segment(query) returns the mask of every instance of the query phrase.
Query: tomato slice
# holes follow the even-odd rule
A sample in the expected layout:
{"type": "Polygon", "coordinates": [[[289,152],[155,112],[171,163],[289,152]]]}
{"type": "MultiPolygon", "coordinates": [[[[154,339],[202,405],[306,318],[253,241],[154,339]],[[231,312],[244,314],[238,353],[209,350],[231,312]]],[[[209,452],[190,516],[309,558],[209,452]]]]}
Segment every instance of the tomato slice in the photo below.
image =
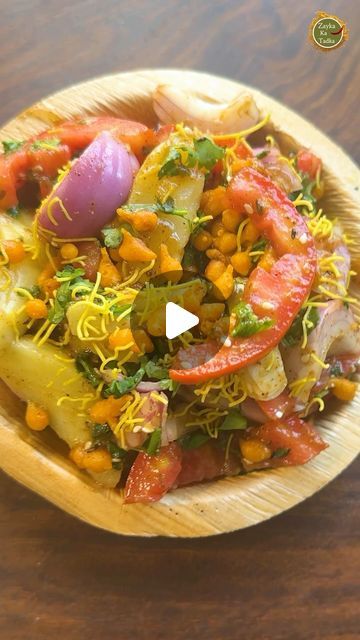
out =
{"type": "Polygon", "coordinates": [[[298,170],[307,175],[313,180],[316,178],[317,173],[321,170],[322,166],[321,159],[314,154],[310,151],[306,149],[300,149],[297,155],[296,160],[298,170]]]}
{"type": "MultiPolygon", "coordinates": [[[[170,378],[184,384],[195,384],[233,372],[258,360],[278,344],[290,326],[311,289],[316,271],[316,251],[314,241],[302,217],[278,185],[252,167],[244,167],[233,179],[229,187],[229,195],[234,207],[241,211],[252,211],[251,219],[261,233],[270,241],[278,259],[269,272],[258,266],[251,273],[244,291],[243,300],[251,305],[256,314],[261,318],[266,316],[271,318],[273,322],[272,326],[247,338],[232,338],[228,346],[223,345],[212,359],[198,366],[189,367],[188,349],[181,349],[178,354],[177,365],[183,367],[170,370],[170,378]]],[[[203,345],[191,349],[191,359],[196,362],[197,349],[203,351],[203,345]]]]}
{"type": "Polygon", "coordinates": [[[32,171],[38,176],[45,176],[49,178],[55,178],[60,168],[67,164],[71,157],[70,148],[66,145],[61,144],[52,148],[43,148],[35,149],[30,146],[27,152],[27,168],[32,171]]]}
{"type": "Polygon", "coordinates": [[[78,151],[89,145],[99,133],[106,130],[111,132],[117,138],[129,146],[140,161],[144,158],[144,152],[148,147],[155,146],[158,142],[156,133],[145,125],[141,123],[133,121],[120,119],[115,117],[90,117],[82,120],[77,120],[65,122],[49,131],[45,132],[42,136],[59,138],[61,142],[69,146],[72,152],[78,151]]]}
{"type": "Polygon", "coordinates": [[[310,422],[306,422],[295,415],[284,420],[270,421],[259,427],[253,427],[247,431],[247,436],[259,439],[270,447],[273,452],[280,449],[289,450],[288,454],[281,457],[273,457],[267,465],[272,467],[281,466],[300,465],[304,464],[317,455],[328,446],[316,431],[310,422]]]}
{"type": "Polygon", "coordinates": [[[295,406],[295,399],[289,396],[288,392],[285,390],[275,398],[271,400],[263,401],[257,401],[257,403],[267,418],[271,420],[282,419],[287,416],[294,412],[295,406]]]}
{"type": "Polygon", "coordinates": [[[207,442],[199,447],[191,450],[183,450],[182,459],[182,468],[176,480],[176,485],[181,486],[213,479],[224,475],[228,476],[235,475],[240,472],[240,464],[239,459],[231,452],[226,458],[225,453],[215,442],[207,442]]]}
{"type": "Polygon", "coordinates": [[[20,177],[25,178],[25,173],[27,166],[27,155],[22,149],[20,151],[0,156],[0,208],[5,210],[17,205],[18,201],[16,191],[17,187],[21,185],[20,177]]]}
{"type": "Polygon", "coordinates": [[[130,470],[125,487],[125,503],[136,503],[134,502],[148,503],[160,500],[175,484],[181,469],[182,450],[177,443],[172,443],[165,447],[162,447],[156,455],[150,455],[141,451],[136,458],[130,470]]]}

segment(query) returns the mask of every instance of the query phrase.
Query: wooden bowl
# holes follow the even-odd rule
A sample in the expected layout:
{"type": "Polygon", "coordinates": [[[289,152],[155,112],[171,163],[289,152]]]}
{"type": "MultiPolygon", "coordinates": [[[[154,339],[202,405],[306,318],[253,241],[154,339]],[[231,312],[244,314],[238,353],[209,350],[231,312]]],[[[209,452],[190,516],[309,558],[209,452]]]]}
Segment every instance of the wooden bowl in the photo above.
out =
{"type": "MultiPolygon", "coordinates": [[[[318,491],[350,464],[359,450],[360,436],[358,421],[360,410],[360,397],[351,403],[334,405],[333,411],[319,417],[317,423],[323,437],[331,445],[313,461],[302,467],[284,468],[251,474],[247,476],[223,479],[174,491],[154,505],[124,505],[121,493],[100,488],[84,473],[77,470],[67,458],[65,448],[53,434],[34,435],[25,427],[23,419],[24,409],[22,404],[0,381],[0,464],[4,471],[15,479],[68,512],[91,524],[116,533],[145,536],[156,535],[187,537],[206,536],[235,530],[259,523],[290,508],[318,491]]],[[[109,114],[142,121],[150,126],[156,123],[156,117],[152,108],[152,91],[158,83],[172,83],[226,100],[245,90],[252,92],[262,113],[271,112],[271,123],[266,128],[266,133],[274,133],[286,151],[303,146],[311,148],[323,159],[326,188],[325,210],[331,215],[339,217],[345,229],[357,241],[351,248],[355,262],[360,266],[360,226],[359,171],[350,158],[328,138],[300,116],[276,101],[256,90],[229,80],[191,71],[165,70],[145,70],[102,77],[68,88],[38,103],[8,123],[1,131],[1,138],[26,138],[51,124],[58,118],[71,118],[75,116],[109,114]]],[[[359,284],[354,283],[352,294],[359,295],[359,284]]]]}

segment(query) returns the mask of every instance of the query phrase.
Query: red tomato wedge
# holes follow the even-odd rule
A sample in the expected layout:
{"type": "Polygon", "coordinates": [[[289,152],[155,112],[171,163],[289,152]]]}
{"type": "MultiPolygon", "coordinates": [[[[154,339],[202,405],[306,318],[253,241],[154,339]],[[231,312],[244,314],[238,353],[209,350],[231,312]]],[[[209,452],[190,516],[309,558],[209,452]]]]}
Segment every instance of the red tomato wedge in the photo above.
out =
{"type": "Polygon", "coordinates": [[[322,167],[322,163],[320,159],[314,154],[310,151],[306,149],[300,149],[296,157],[296,161],[298,170],[307,175],[313,180],[315,179],[318,172],[322,167]]]}
{"type": "Polygon", "coordinates": [[[281,466],[300,465],[304,464],[317,455],[328,446],[315,430],[311,423],[305,421],[294,415],[284,420],[270,421],[259,427],[252,428],[247,431],[247,435],[252,438],[257,438],[269,446],[273,452],[279,449],[289,450],[288,454],[282,457],[274,457],[268,463],[269,466],[281,466]]]}
{"type": "Polygon", "coordinates": [[[0,156],[0,209],[7,209],[17,205],[18,201],[16,191],[17,187],[21,186],[20,175],[24,179],[27,166],[27,154],[21,150],[20,151],[0,156]]]}
{"type": "Polygon", "coordinates": [[[160,500],[175,484],[180,472],[181,468],[182,451],[179,445],[171,442],[168,446],[162,447],[156,455],[152,455],[142,452],[139,453],[132,466],[125,485],[125,503],[136,503],[134,502],[148,503],[160,500]]]}
{"type": "Polygon", "coordinates": [[[116,138],[129,145],[131,149],[141,162],[144,156],[144,149],[153,146],[158,143],[156,133],[145,125],[138,122],[120,119],[115,117],[89,117],[84,119],[65,122],[41,135],[44,137],[54,137],[60,139],[62,143],[67,144],[73,153],[84,148],[90,144],[98,134],[104,131],[110,131],[116,138]]]}
{"type": "Polygon", "coordinates": [[[182,459],[182,468],[176,480],[176,485],[181,486],[213,479],[220,476],[236,475],[240,470],[240,464],[239,459],[234,454],[230,454],[225,460],[225,451],[223,450],[213,442],[208,442],[197,448],[189,450],[183,450],[182,459]]]}
{"type": "Polygon", "coordinates": [[[59,169],[65,165],[75,153],[80,151],[90,144],[98,134],[104,131],[110,131],[120,140],[129,146],[141,163],[147,151],[169,135],[171,128],[161,128],[157,132],[138,122],[125,120],[113,117],[90,117],[82,120],[69,121],[45,131],[26,142],[16,151],[0,156],[0,208],[7,209],[18,204],[16,189],[25,182],[27,172],[31,170],[40,183],[43,177],[55,178],[59,169]],[[55,139],[62,143],[58,145],[49,142],[55,139]],[[42,146],[36,144],[36,142],[43,142],[42,146]],[[49,145],[45,144],[48,139],[49,145]]]}
{"type": "Polygon", "coordinates": [[[302,217],[280,187],[253,168],[244,167],[233,179],[229,186],[229,195],[234,208],[242,211],[252,209],[251,219],[262,235],[269,240],[278,258],[270,273],[258,266],[251,273],[244,291],[243,300],[251,305],[258,317],[268,317],[274,322],[271,327],[246,338],[232,338],[229,346],[222,346],[213,358],[203,364],[198,365],[199,360],[197,352],[205,351],[202,345],[192,347],[190,352],[186,349],[181,349],[178,354],[176,369],[170,370],[170,378],[184,384],[195,384],[236,371],[262,358],[280,341],[290,326],[311,289],[316,271],[316,251],[314,241],[302,217]]]}
{"type": "Polygon", "coordinates": [[[271,420],[282,419],[287,416],[294,412],[295,406],[295,399],[289,396],[288,391],[284,391],[275,398],[271,400],[263,401],[257,401],[257,403],[265,415],[271,420]]]}
{"type": "Polygon", "coordinates": [[[70,149],[67,145],[61,144],[55,147],[33,149],[30,144],[28,147],[27,154],[27,169],[33,171],[38,176],[45,176],[49,178],[56,178],[59,168],[60,168],[67,164],[71,157],[70,149]]]}

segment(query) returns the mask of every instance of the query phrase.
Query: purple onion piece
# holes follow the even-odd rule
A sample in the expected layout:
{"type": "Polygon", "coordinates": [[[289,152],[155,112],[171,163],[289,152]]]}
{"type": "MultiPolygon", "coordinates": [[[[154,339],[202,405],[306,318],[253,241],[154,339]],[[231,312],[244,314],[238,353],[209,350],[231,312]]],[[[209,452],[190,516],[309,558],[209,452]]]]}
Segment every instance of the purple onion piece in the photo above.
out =
{"type": "Polygon", "coordinates": [[[53,190],[40,207],[38,216],[39,232],[46,237],[54,235],[59,238],[80,238],[94,236],[113,218],[117,208],[125,202],[132,186],[134,174],[139,166],[136,159],[121,142],[117,141],[107,132],[102,132],[73,164],[68,174],[53,190]]]}

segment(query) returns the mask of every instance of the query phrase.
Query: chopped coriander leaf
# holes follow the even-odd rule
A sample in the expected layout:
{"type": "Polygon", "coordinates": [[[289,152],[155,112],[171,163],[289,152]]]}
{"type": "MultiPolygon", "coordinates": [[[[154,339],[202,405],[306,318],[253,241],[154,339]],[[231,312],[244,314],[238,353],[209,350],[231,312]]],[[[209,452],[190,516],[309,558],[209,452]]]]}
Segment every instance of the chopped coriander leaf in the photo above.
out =
{"type": "Polygon", "coordinates": [[[340,362],[334,362],[334,364],[332,364],[329,371],[330,377],[339,377],[343,376],[343,370],[340,362]]]}
{"type": "Polygon", "coordinates": [[[223,158],[225,154],[225,149],[219,146],[212,142],[209,138],[204,137],[194,141],[194,148],[197,155],[197,160],[200,167],[203,167],[210,171],[213,168],[217,161],[223,158]]]}
{"type": "Polygon", "coordinates": [[[20,211],[18,206],[14,206],[6,210],[6,213],[13,218],[18,218],[20,214],[20,211]]]}
{"type": "Polygon", "coordinates": [[[61,284],[61,286],[57,289],[53,307],[49,311],[48,316],[48,320],[53,324],[59,324],[64,320],[67,308],[71,300],[71,292],[70,281],[61,284]]]}
{"type": "Polygon", "coordinates": [[[145,373],[145,369],[140,368],[135,375],[126,377],[122,379],[115,380],[105,387],[103,394],[106,397],[113,395],[118,398],[135,388],[142,379],[145,373]]]}
{"type": "Polygon", "coordinates": [[[189,173],[188,168],[182,164],[181,159],[181,154],[179,150],[173,147],[169,151],[164,163],[161,167],[158,173],[158,177],[162,178],[166,176],[171,176],[178,175],[182,173],[189,173]]]}
{"type": "Polygon", "coordinates": [[[74,279],[82,276],[86,274],[83,268],[75,268],[74,266],[70,265],[66,265],[61,271],[57,271],[55,275],[56,279],[61,279],[66,278],[70,280],[74,280],[74,279]]]}
{"type": "Polygon", "coordinates": [[[178,383],[168,378],[165,379],[161,380],[160,379],[159,384],[162,390],[167,390],[171,391],[175,393],[177,391],[178,387],[178,383]]]}
{"type": "Polygon", "coordinates": [[[110,307],[111,314],[112,312],[115,318],[116,317],[117,317],[132,307],[132,304],[128,303],[130,304],[118,305],[116,304],[110,307]]]}
{"type": "Polygon", "coordinates": [[[117,228],[105,228],[101,230],[104,237],[104,243],[105,247],[113,249],[120,246],[122,240],[122,236],[121,231],[117,228]]]}
{"type": "Polygon", "coordinates": [[[148,455],[155,455],[158,451],[160,447],[161,441],[161,429],[155,429],[151,434],[146,444],[145,445],[145,449],[148,455]]]}
{"type": "MultiPolygon", "coordinates": [[[[306,309],[301,309],[287,332],[281,342],[284,347],[292,347],[300,343],[302,339],[303,335],[303,330],[302,323],[305,313],[306,309]]],[[[317,325],[319,321],[319,315],[317,309],[314,307],[312,307],[308,315],[307,332],[309,334],[314,330],[317,325]]]]}
{"type": "Polygon", "coordinates": [[[176,209],[174,199],[169,195],[164,202],[163,202],[157,198],[156,201],[156,211],[160,211],[165,213],[179,216],[183,217],[187,214],[187,210],[183,209],[176,209]]]}
{"type": "MultiPolygon", "coordinates": [[[[34,286],[29,288],[25,287],[22,287],[23,289],[27,291],[35,298],[40,298],[41,296],[41,289],[38,285],[34,285],[34,286]]],[[[18,295],[21,297],[26,297],[24,296],[26,295],[19,291],[17,291],[17,295],[18,295]]]]}
{"type": "Polygon", "coordinates": [[[35,151],[38,150],[46,149],[50,150],[54,149],[60,145],[60,140],[57,138],[45,138],[43,139],[37,140],[32,143],[30,148],[35,151]]]}
{"type": "Polygon", "coordinates": [[[290,448],[278,448],[272,453],[271,458],[281,458],[285,457],[289,454],[290,450],[290,448]]]}
{"type": "Polygon", "coordinates": [[[210,439],[209,435],[201,431],[194,431],[194,432],[187,434],[181,438],[180,443],[183,449],[188,450],[194,449],[199,447],[206,443],[210,439]]]}
{"type": "Polygon", "coordinates": [[[76,356],[75,363],[77,369],[90,383],[95,389],[102,380],[101,376],[97,373],[91,361],[91,354],[85,353],[81,353],[76,356]]]}
{"type": "Polygon", "coordinates": [[[265,157],[269,154],[270,149],[265,149],[254,156],[258,159],[261,159],[265,157]]]}
{"type": "Polygon", "coordinates": [[[168,377],[168,370],[165,366],[161,366],[150,360],[145,364],[144,368],[146,375],[151,379],[160,380],[167,379],[168,377]]]}
{"type": "Polygon", "coordinates": [[[166,158],[164,163],[158,173],[158,177],[171,176],[183,174],[189,174],[191,169],[195,167],[207,169],[208,171],[212,169],[218,160],[223,158],[225,154],[225,150],[212,142],[209,138],[203,137],[194,141],[194,147],[187,146],[171,147],[166,158]]]}
{"type": "Polygon", "coordinates": [[[121,470],[123,465],[123,460],[125,457],[127,452],[121,448],[115,443],[110,440],[106,445],[109,452],[111,456],[112,462],[112,466],[114,469],[121,470]]]}
{"type": "Polygon", "coordinates": [[[2,144],[4,151],[5,154],[12,153],[20,149],[24,143],[25,142],[13,141],[9,140],[7,141],[2,141],[1,145],[2,144]]]}
{"type": "Polygon", "coordinates": [[[250,305],[243,302],[241,302],[233,308],[233,312],[236,316],[237,322],[232,332],[232,337],[247,337],[269,328],[273,325],[273,321],[269,318],[259,318],[254,312],[250,305]]]}
{"type": "Polygon", "coordinates": [[[241,411],[231,410],[225,418],[221,425],[219,429],[223,431],[234,430],[239,430],[246,429],[247,425],[247,419],[239,412],[241,411]]]}
{"type": "Polygon", "coordinates": [[[91,431],[92,441],[96,444],[107,442],[112,435],[111,428],[106,424],[102,424],[96,423],[91,426],[91,431]]]}

